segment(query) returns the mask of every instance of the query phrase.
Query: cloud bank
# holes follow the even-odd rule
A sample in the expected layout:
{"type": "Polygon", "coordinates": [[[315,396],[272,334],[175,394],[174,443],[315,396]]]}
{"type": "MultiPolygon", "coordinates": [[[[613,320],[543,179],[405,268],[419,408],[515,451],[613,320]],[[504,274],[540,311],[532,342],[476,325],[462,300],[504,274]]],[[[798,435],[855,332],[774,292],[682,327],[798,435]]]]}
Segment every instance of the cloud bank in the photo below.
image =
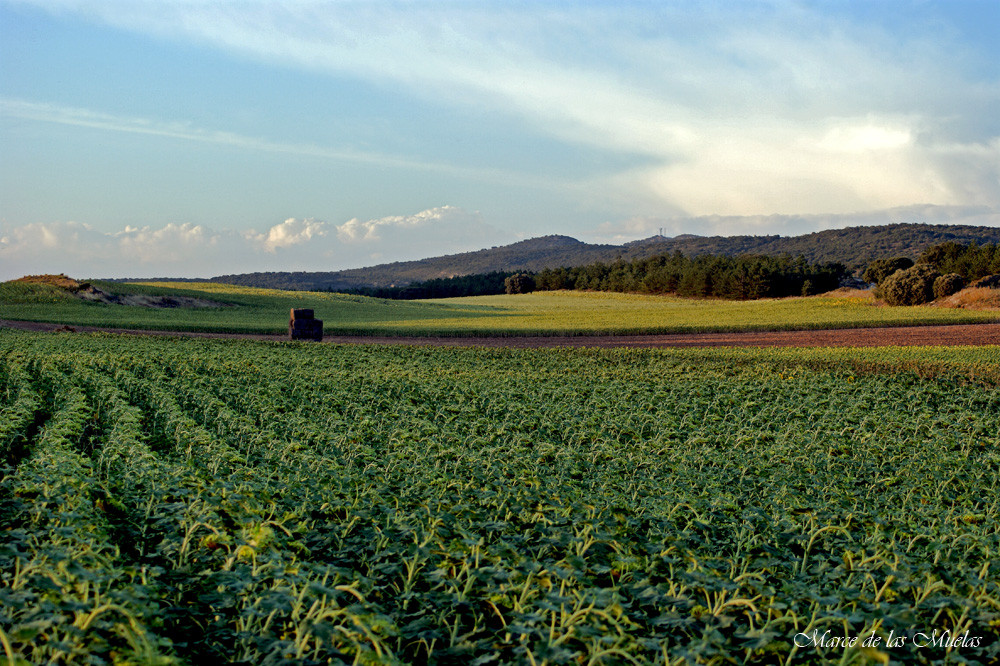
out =
{"type": "Polygon", "coordinates": [[[289,218],[263,231],[219,230],[196,224],[167,224],[159,228],[129,226],[114,232],[99,231],[92,226],[75,222],[36,223],[14,227],[0,227],[0,279],[7,280],[27,274],[64,273],[80,278],[119,277],[210,277],[222,274],[258,271],[333,270],[481,249],[485,246],[514,241],[513,237],[485,223],[480,214],[452,206],[442,206],[406,216],[390,216],[362,221],[355,218],[338,225],[311,218],[289,218]]]}

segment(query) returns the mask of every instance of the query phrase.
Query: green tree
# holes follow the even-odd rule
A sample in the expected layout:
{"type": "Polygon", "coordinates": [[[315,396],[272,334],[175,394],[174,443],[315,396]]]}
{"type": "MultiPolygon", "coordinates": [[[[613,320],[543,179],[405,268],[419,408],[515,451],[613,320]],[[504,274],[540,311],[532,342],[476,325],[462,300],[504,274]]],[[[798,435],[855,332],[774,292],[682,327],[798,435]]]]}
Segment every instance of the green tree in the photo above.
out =
{"type": "Polygon", "coordinates": [[[887,258],[877,259],[871,262],[866,269],[862,277],[866,282],[874,284],[879,284],[889,276],[894,274],[898,270],[904,270],[914,266],[914,261],[908,257],[897,257],[895,258],[887,258]]]}
{"type": "Polygon", "coordinates": [[[507,294],[524,294],[529,293],[535,290],[535,281],[533,277],[525,272],[507,277],[504,282],[505,286],[505,290],[507,294]]]}
{"type": "Polygon", "coordinates": [[[899,270],[884,279],[879,285],[879,295],[890,305],[917,305],[929,302],[934,299],[934,282],[940,275],[934,267],[928,264],[918,264],[904,270],[899,270]]]}

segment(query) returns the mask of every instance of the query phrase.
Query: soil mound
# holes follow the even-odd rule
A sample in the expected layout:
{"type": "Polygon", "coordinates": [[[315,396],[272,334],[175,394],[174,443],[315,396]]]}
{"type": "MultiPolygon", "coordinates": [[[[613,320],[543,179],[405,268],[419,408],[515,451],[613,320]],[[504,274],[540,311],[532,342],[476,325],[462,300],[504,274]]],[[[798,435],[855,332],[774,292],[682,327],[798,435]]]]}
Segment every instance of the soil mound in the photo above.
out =
{"type": "Polygon", "coordinates": [[[25,276],[12,281],[19,282],[48,285],[64,290],[83,300],[112,304],[157,308],[193,308],[224,307],[228,304],[200,298],[184,296],[163,296],[147,294],[112,294],[104,291],[87,282],[82,282],[62,274],[54,275],[53,274],[25,276]]]}
{"type": "Polygon", "coordinates": [[[80,282],[63,274],[54,275],[50,274],[45,274],[41,275],[30,275],[15,279],[13,282],[21,282],[35,284],[49,285],[75,293],[85,289],[91,288],[91,284],[84,282],[80,282]]]}

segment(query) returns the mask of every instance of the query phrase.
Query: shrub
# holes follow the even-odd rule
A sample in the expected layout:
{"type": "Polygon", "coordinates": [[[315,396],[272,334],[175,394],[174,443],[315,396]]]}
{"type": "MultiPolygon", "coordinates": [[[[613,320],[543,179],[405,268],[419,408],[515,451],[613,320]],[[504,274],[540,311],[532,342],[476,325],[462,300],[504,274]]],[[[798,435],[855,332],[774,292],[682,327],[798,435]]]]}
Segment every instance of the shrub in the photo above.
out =
{"type": "Polygon", "coordinates": [[[934,282],[933,287],[933,294],[935,299],[945,298],[954,294],[961,290],[965,285],[965,279],[960,275],[953,273],[939,276],[934,282]]]}
{"type": "Polygon", "coordinates": [[[984,277],[978,280],[970,286],[981,288],[1000,289],[1000,274],[997,274],[984,277]]]}
{"type": "Polygon", "coordinates": [[[906,270],[914,265],[914,261],[907,257],[898,257],[894,258],[887,258],[877,259],[871,262],[866,269],[862,277],[866,282],[874,284],[879,284],[889,276],[894,274],[898,270],[906,270]]]}
{"type": "Polygon", "coordinates": [[[929,302],[934,299],[934,283],[940,274],[932,266],[925,264],[919,264],[903,270],[898,270],[891,275],[883,279],[879,286],[879,295],[888,305],[917,305],[929,302]]]}
{"type": "Polygon", "coordinates": [[[505,286],[505,290],[507,294],[524,294],[529,293],[535,290],[535,283],[534,279],[531,275],[522,273],[507,277],[504,282],[505,286]]]}

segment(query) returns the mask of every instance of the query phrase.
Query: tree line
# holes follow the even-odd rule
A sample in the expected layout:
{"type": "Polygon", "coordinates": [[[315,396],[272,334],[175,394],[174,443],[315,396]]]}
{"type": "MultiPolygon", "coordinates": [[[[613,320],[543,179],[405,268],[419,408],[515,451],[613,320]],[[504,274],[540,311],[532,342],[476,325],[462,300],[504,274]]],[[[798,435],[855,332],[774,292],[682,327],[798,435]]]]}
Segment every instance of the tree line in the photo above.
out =
{"type": "Polygon", "coordinates": [[[516,273],[495,270],[494,272],[434,279],[412,283],[403,286],[371,287],[360,287],[347,290],[339,289],[330,291],[394,300],[408,300],[501,294],[505,293],[505,280],[516,273]]]}
{"type": "Polygon", "coordinates": [[[712,297],[741,300],[816,294],[837,288],[841,278],[847,274],[845,266],[839,263],[810,263],[803,257],[755,255],[728,256],[704,255],[689,257],[679,252],[630,261],[617,261],[609,264],[595,263],[586,266],[543,270],[535,274],[535,289],[540,290],[556,290],[560,289],[667,294],[695,297],[712,297]]]}
{"type": "Polygon", "coordinates": [[[935,267],[941,274],[956,274],[962,276],[965,280],[970,282],[986,276],[1000,274],[1000,244],[990,243],[979,245],[975,243],[969,244],[963,244],[952,242],[945,242],[933,246],[925,250],[917,260],[917,264],[929,264],[935,267]]]}
{"type": "Polygon", "coordinates": [[[597,262],[583,266],[546,269],[535,272],[495,272],[429,280],[398,287],[366,287],[350,289],[346,293],[389,299],[418,299],[528,292],[534,290],[580,290],[667,294],[695,297],[712,297],[742,300],[816,294],[835,289],[848,270],[840,263],[809,263],[804,257],[749,255],[735,257],[708,255],[691,257],[676,252],[632,261],[597,262]]]}

